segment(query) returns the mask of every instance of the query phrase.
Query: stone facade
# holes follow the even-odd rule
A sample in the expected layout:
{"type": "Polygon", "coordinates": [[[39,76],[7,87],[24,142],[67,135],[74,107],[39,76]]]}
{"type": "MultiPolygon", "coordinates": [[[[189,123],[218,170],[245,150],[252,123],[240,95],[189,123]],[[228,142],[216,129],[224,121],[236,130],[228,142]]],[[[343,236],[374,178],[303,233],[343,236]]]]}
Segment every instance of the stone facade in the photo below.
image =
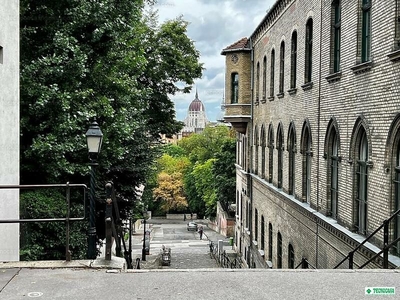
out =
{"type": "MultiPolygon", "coordinates": [[[[0,105],[1,103],[0,118],[1,125],[0,144],[1,161],[0,168],[0,185],[15,185],[19,184],[19,139],[20,135],[19,130],[19,1],[9,0],[3,0],[0,5],[0,105]]],[[[19,224],[0,224],[0,261],[19,261],[19,224]]],[[[0,220],[11,219],[19,219],[19,192],[16,190],[0,190],[0,220]]]]}
{"type": "MultiPolygon", "coordinates": [[[[250,70],[251,115],[245,131],[237,133],[237,199],[236,246],[249,267],[291,268],[300,264],[303,257],[316,268],[333,268],[353,249],[400,208],[400,167],[400,1],[369,1],[362,7],[362,1],[277,0],[249,39],[249,65],[239,66],[246,72],[250,70]]],[[[383,244],[383,229],[354,256],[355,265],[359,266],[381,249],[383,244]]],[[[390,222],[389,243],[400,236],[400,216],[390,222]]],[[[233,68],[227,53],[222,53],[226,55],[226,96],[232,89],[230,78],[233,68]]],[[[392,267],[400,264],[400,242],[389,258],[392,267]]],[[[379,267],[382,260],[377,260],[367,267],[379,267]]],[[[234,122],[234,110],[226,120],[234,122]]]]}

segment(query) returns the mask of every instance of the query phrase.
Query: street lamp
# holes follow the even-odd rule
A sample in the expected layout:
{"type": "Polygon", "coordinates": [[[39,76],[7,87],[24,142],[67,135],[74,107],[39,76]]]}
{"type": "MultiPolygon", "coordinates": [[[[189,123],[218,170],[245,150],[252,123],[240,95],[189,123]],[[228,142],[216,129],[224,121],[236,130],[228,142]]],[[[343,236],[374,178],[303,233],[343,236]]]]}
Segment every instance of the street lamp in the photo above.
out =
{"type": "Polygon", "coordinates": [[[89,219],[88,242],[88,250],[87,255],[88,259],[94,259],[97,257],[96,242],[96,234],[95,211],[95,168],[98,164],[97,161],[97,157],[100,152],[102,143],[103,135],[97,122],[95,120],[90,126],[86,134],[87,144],[90,162],[91,169],[90,176],[90,193],[89,198],[90,204],[89,219]]]}

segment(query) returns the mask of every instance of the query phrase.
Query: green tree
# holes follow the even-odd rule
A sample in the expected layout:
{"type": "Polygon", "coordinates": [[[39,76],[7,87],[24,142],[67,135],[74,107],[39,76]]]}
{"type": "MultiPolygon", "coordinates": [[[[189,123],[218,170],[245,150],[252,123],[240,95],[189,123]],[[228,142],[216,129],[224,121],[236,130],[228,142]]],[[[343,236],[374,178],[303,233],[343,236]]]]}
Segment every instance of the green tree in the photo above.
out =
{"type": "Polygon", "coordinates": [[[221,151],[215,155],[215,161],[213,165],[212,171],[214,179],[217,200],[219,201],[223,209],[228,212],[229,210],[229,205],[236,202],[236,197],[235,193],[236,189],[236,170],[235,166],[236,156],[236,142],[234,138],[228,139],[222,144],[221,151]]]}
{"type": "Polygon", "coordinates": [[[214,177],[212,171],[213,165],[216,159],[208,159],[205,163],[201,164],[202,163],[197,163],[194,168],[192,174],[194,178],[195,182],[196,192],[203,201],[205,205],[205,215],[209,217],[215,217],[216,213],[217,198],[214,184],[214,177]]]}
{"type": "MultiPolygon", "coordinates": [[[[144,4],[143,0],[100,0],[87,1],[65,0],[56,1],[50,0],[21,0],[21,154],[21,184],[72,182],[88,182],[88,160],[84,134],[92,120],[96,118],[104,134],[103,148],[99,158],[98,185],[103,189],[105,181],[113,181],[120,200],[128,200],[127,210],[131,209],[135,196],[134,187],[147,181],[152,175],[152,166],[161,152],[155,146],[161,133],[170,134],[175,133],[182,127],[182,123],[176,121],[172,102],[168,96],[180,91],[188,92],[194,79],[201,77],[202,65],[198,62],[199,54],[191,40],[186,35],[187,23],[180,19],[174,20],[158,25],[156,15],[143,15],[144,4]],[[184,85],[183,89],[178,89],[177,82],[184,85]]],[[[147,201],[151,201],[151,193],[146,193],[147,201]]],[[[98,203],[100,213],[103,205],[98,203]]],[[[99,192],[99,199],[105,196],[99,192]]]]}

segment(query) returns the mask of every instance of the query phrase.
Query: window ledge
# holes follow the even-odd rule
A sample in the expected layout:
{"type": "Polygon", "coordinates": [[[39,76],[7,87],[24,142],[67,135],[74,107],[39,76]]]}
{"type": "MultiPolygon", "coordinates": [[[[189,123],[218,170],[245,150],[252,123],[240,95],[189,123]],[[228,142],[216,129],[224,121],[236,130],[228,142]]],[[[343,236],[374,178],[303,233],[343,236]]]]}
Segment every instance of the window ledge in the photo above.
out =
{"type": "Polygon", "coordinates": [[[342,73],[340,71],[335,73],[330,74],[324,78],[330,83],[335,82],[340,80],[341,78],[342,73]]]}
{"type": "Polygon", "coordinates": [[[274,101],[274,96],[271,96],[269,97],[268,98],[269,101],[274,101]]]}
{"type": "Polygon", "coordinates": [[[372,66],[372,61],[367,61],[369,62],[359,63],[355,65],[356,66],[351,67],[351,71],[352,70],[354,74],[359,74],[364,73],[371,70],[372,66]]]}
{"type": "Polygon", "coordinates": [[[258,106],[259,105],[259,101],[257,99],[254,103],[255,106],[258,106]]]}
{"type": "Polygon", "coordinates": [[[313,86],[313,82],[310,82],[306,83],[301,86],[304,91],[306,90],[310,90],[313,86]]]}
{"type": "Polygon", "coordinates": [[[292,88],[287,91],[289,95],[293,95],[297,93],[297,88],[292,88]]]}
{"type": "Polygon", "coordinates": [[[389,59],[394,62],[399,62],[400,60],[400,49],[396,50],[388,54],[389,59]]]}
{"type": "Polygon", "coordinates": [[[261,101],[261,103],[266,103],[266,97],[264,96],[261,101]]]}
{"type": "Polygon", "coordinates": [[[279,98],[283,98],[284,97],[284,93],[282,92],[280,93],[278,93],[277,96],[279,98]]]}

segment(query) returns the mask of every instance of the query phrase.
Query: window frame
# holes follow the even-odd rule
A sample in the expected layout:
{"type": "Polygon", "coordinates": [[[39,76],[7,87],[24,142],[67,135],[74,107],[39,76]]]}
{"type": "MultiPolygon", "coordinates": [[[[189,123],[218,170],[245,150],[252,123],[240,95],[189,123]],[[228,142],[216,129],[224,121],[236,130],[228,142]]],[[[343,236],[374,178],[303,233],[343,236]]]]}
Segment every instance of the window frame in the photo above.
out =
{"type": "Polygon", "coordinates": [[[268,132],[268,140],[269,156],[269,160],[268,171],[269,169],[268,176],[268,182],[271,183],[273,182],[273,174],[274,150],[274,132],[272,124],[270,124],[268,132]]]}
{"type": "Polygon", "coordinates": [[[279,84],[279,94],[282,95],[283,95],[284,91],[284,80],[285,74],[284,70],[285,62],[285,42],[283,41],[281,42],[280,51],[280,65],[279,84]]]}
{"type": "Polygon", "coordinates": [[[341,56],[341,0],[333,0],[332,3],[332,7],[331,30],[331,40],[332,45],[331,52],[331,68],[333,73],[337,73],[341,70],[340,66],[341,66],[340,62],[341,56]]]}
{"type": "Polygon", "coordinates": [[[296,143],[296,134],[294,124],[292,121],[289,127],[288,137],[287,150],[289,154],[288,157],[288,194],[291,195],[295,195],[295,165],[296,143]]]}
{"type": "Polygon", "coordinates": [[[288,248],[288,269],[295,269],[295,254],[293,246],[290,242],[288,248]]]}
{"type": "Polygon", "coordinates": [[[312,82],[312,64],[313,56],[312,58],[313,38],[313,20],[314,19],[310,18],[307,20],[306,27],[305,48],[305,63],[304,84],[312,82]]]}
{"type": "Polygon", "coordinates": [[[280,269],[282,268],[283,249],[282,236],[280,232],[278,230],[277,237],[277,268],[280,269]]]}
{"type": "Polygon", "coordinates": [[[293,31],[291,41],[291,81],[290,88],[292,89],[296,88],[297,70],[297,31],[293,31]]]}
{"type": "Polygon", "coordinates": [[[271,52],[270,72],[270,98],[273,98],[274,96],[274,85],[275,67],[275,49],[272,49],[271,52]]]}
{"type": "Polygon", "coordinates": [[[231,72],[231,104],[235,104],[239,103],[239,75],[237,72],[233,72],[232,74],[231,72]]]}
{"type": "Polygon", "coordinates": [[[283,187],[283,160],[284,142],[284,138],[282,125],[281,123],[278,127],[277,134],[277,141],[278,161],[278,176],[277,187],[278,189],[283,187]]]}
{"type": "Polygon", "coordinates": [[[271,223],[269,223],[268,231],[269,235],[268,244],[268,260],[272,262],[273,258],[273,227],[271,223]]]}
{"type": "Polygon", "coordinates": [[[256,71],[256,93],[255,91],[256,100],[255,98],[256,103],[259,102],[260,98],[259,96],[260,86],[260,64],[261,63],[257,62],[256,71]]]}
{"type": "Polygon", "coordinates": [[[358,141],[357,157],[355,169],[356,184],[355,207],[355,227],[357,228],[357,232],[362,235],[367,235],[368,217],[368,161],[369,149],[368,140],[366,132],[363,127],[359,134],[358,141]]]}
{"type": "Polygon", "coordinates": [[[263,61],[263,83],[262,92],[263,90],[262,96],[262,100],[266,101],[266,94],[267,76],[267,60],[266,56],[264,56],[263,61]]]}
{"type": "Polygon", "coordinates": [[[361,63],[367,62],[371,60],[371,18],[372,0],[361,0],[361,55],[361,63]]]}

